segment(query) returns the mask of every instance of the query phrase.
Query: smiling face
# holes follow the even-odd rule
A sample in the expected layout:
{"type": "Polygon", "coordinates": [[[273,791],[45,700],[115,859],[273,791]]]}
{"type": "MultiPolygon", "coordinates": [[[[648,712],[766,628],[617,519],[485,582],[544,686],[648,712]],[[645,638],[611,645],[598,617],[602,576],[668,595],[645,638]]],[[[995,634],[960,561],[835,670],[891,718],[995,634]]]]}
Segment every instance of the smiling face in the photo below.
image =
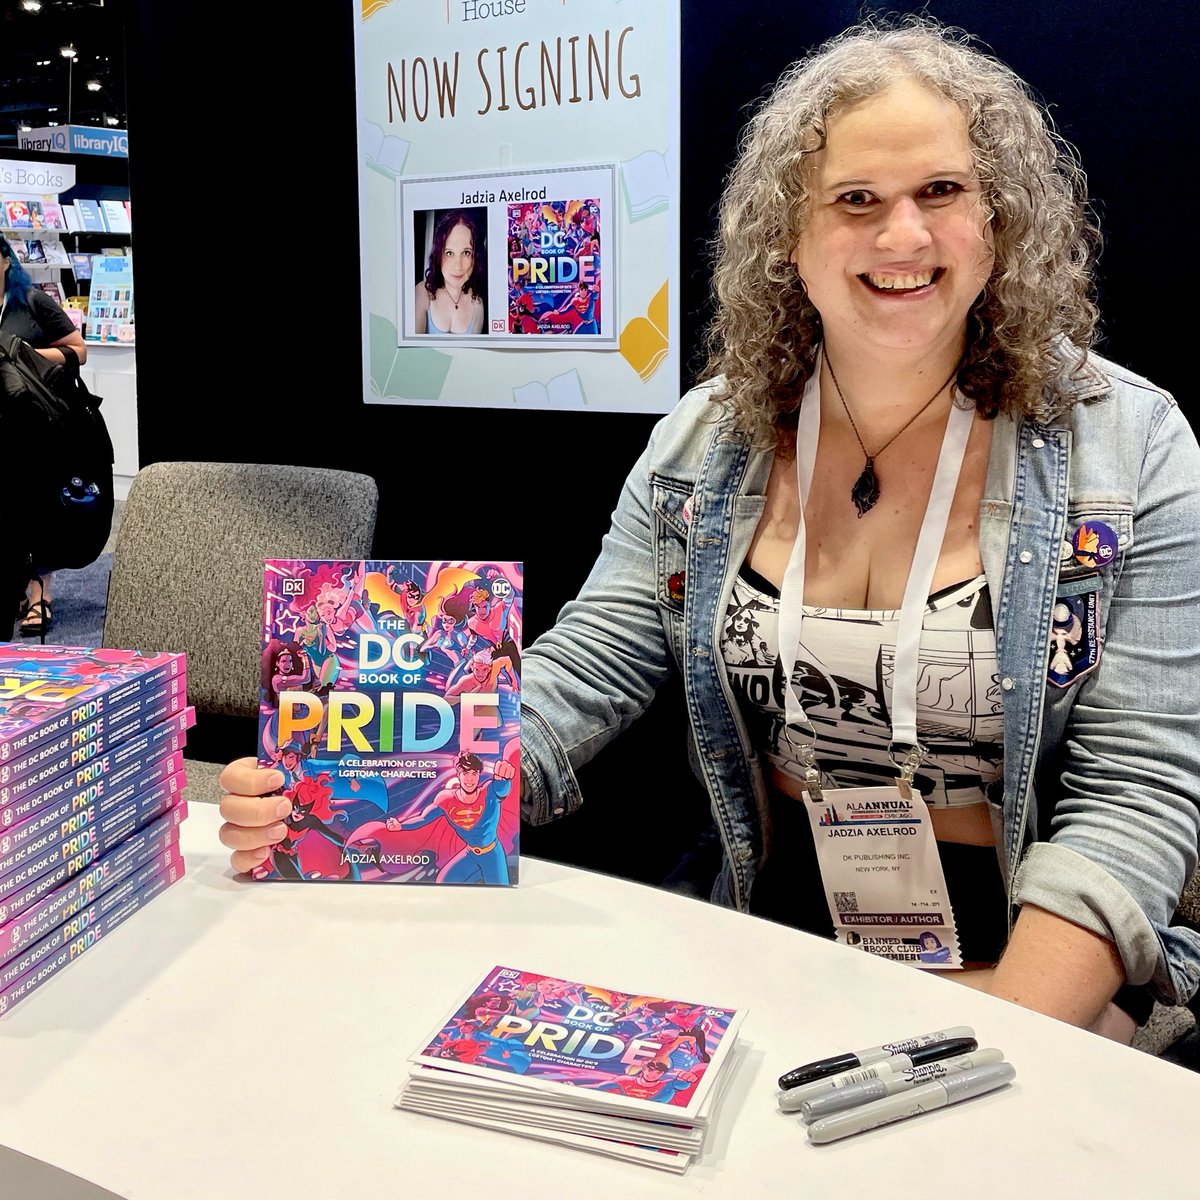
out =
{"type": "Polygon", "coordinates": [[[466,284],[472,273],[474,261],[472,236],[468,227],[458,223],[448,234],[442,256],[441,267],[444,281],[456,293],[466,284]]]}
{"type": "Polygon", "coordinates": [[[901,79],[881,92],[842,111],[829,121],[826,148],[813,156],[808,219],[791,257],[821,318],[827,340],[845,349],[872,348],[878,351],[961,351],[968,311],[990,276],[994,260],[988,214],[983,205],[964,116],[956,105],[912,79],[901,79]]]}

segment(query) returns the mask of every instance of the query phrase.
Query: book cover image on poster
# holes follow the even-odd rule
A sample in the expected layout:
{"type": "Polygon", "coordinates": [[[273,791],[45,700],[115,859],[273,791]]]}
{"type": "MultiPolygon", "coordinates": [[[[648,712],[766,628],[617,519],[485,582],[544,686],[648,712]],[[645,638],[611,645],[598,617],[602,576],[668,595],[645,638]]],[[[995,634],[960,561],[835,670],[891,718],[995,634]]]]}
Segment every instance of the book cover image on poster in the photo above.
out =
{"type": "Polygon", "coordinates": [[[601,334],[601,256],[600,201],[594,198],[508,204],[508,275],[509,333],[595,336],[601,334]]]}
{"type": "Polygon", "coordinates": [[[610,1101],[612,1108],[693,1117],[700,1109],[735,1038],[742,1014],[738,1010],[642,994],[634,994],[495,965],[409,1061],[492,1079],[507,1079],[543,1092],[590,1093],[610,1101]]]}
{"type": "Polygon", "coordinates": [[[284,793],[292,802],[287,835],[255,873],[257,879],[508,885],[518,881],[520,662],[523,572],[520,562],[270,560],[265,565],[258,758],[261,765],[275,766],[285,777],[284,793]]]}

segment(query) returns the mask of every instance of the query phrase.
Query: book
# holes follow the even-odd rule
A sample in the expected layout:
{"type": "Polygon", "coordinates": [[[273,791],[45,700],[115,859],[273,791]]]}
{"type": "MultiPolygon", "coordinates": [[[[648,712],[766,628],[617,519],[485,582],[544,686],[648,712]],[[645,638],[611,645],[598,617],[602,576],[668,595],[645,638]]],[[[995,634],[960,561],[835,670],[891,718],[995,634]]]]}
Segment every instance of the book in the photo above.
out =
{"type": "Polygon", "coordinates": [[[62,864],[27,881],[25,885],[0,898],[0,928],[7,929],[20,917],[31,912],[41,902],[76,884],[85,888],[95,886],[100,881],[111,876],[124,877],[147,857],[162,851],[171,841],[178,842],[178,827],[187,814],[186,801],[181,801],[161,816],[140,829],[79,873],[68,872],[68,864],[62,864]]]}
{"type": "Polygon", "coordinates": [[[509,204],[507,256],[508,332],[518,334],[599,336],[601,329],[601,205],[597,198],[509,204]]]}
{"type": "Polygon", "coordinates": [[[29,255],[27,242],[23,239],[17,238],[7,238],[8,242],[18,262],[25,264],[29,262],[29,255]]]}
{"type": "Polygon", "coordinates": [[[520,562],[271,560],[265,564],[258,762],[282,771],[293,807],[288,834],[255,875],[259,879],[512,885],[518,874],[520,687],[523,570],[520,562]]]}
{"type": "Polygon", "coordinates": [[[180,864],[170,867],[88,928],[49,954],[5,989],[0,989],[0,1016],[4,1015],[44,983],[98,944],[127,919],[184,876],[184,867],[180,864]]]}
{"type": "Polygon", "coordinates": [[[115,233],[131,233],[131,226],[129,214],[124,202],[120,200],[105,199],[100,201],[100,205],[105,224],[108,230],[115,233]]]}
{"type": "Polygon", "coordinates": [[[9,784],[68,749],[78,750],[99,740],[102,746],[117,742],[107,740],[114,732],[114,725],[140,715],[146,704],[156,702],[164,688],[169,695],[185,693],[185,685],[171,682],[186,678],[186,656],[176,653],[142,654],[137,651],[0,643],[0,785],[9,784]]]}
{"type": "Polygon", "coordinates": [[[51,801],[61,787],[81,786],[85,782],[93,782],[109,770],[121,769],[134,762],[146,762],[182,749],[186,743],[186,732],[195,722],[195,708],[187,707],[116,744],[109,750],[94,749],[94,742],[59,757],[11,782],[0,784],[0,828],[19,823],[51,801]]]}
{"type": "Polygon", "coordinates": [[[72,232],[83,232],[83,224],[77,207],[74,201],[61,205],[67,231],[72,232]]]}
{"type": "Polygon", "coordinates": [[[110,852],[84,872],[70,879],[0,927],[0,965],[9,962],[27,946],[37,941],[77,913],[88,908],[102,898],[112,897],[119,899],[140,888],[160,871],[182,861],[176,828],[164,830],[164,838],[158,842],[149,842],[134,855],[125,855],[119,863],[116,852],[110,852]]]}
{"type": "Polygon", "coordinates": [[[27,262],[30,264],[43,264],[47,261],[43,243],[40,239],[31,239],[26,242],[27,254],[27,262]]]}
{"type": "Polygon", "coordinates": [[[42,291],[53,299],[61,308],[65,302],[65,296],[60,285],[53,281],[48,281],[37,284],[42,291]]]}
{"type": "Polygon", "coordinates": [[[41,203],[42,222],[46,229],[64,230],[66,226],[62,209],[58,202],[44,199],[41,203]]]}
{"type": "Polygon", "coordinates": [[[77,281],[91,280],[92,275],[92,255],[83,253],[70,253],[69,258],[73,273],[77,281]]]}
{"type": "Polygon", "coordinates": [[[583,1148],[671,1170],[682,1170],[701,1149],[722,1091],[727,1086],[743,1010],[624,991],[496,965],[488,970],[410,1057],[411,1070],[395,1103],[399,1107],[481,1124],[530,1137],[552,1132],[583,1148]]]}
{"type": "Polygon", "coordinates": [[[53,239],[43,239],[42,243],[47,263],[53,265],[70,266],[70,259],[67,249],[60,241],[53,239]]]}
{"type": "Polygon", "coordinates": [[[99,202],[95,199],[85,198],[77,198],[74,203],[79,219],[81,232],[108,232],[99,202]]]}
{"type": "Polygon", "coordinates": [[[45,228],[45,223],[43,219],[42,201],[35,199],[31,199],[26,202],[32,228],[39,230],[45,228]]]}
{"type": "Polygon", "coordinates": [[[21,199],[9,199],[4,201],[4,222],[6,227],[14,229],[33,229],[33,224],[29,209],[28,201],[21,199]]]}

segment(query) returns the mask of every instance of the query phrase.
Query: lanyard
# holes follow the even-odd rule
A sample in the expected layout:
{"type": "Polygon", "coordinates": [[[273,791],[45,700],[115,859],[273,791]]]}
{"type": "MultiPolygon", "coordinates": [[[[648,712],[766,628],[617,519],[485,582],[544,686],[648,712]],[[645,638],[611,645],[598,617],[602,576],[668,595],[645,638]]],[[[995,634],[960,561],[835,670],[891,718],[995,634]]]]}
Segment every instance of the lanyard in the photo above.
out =
{"type": "MultiPolygon", "coordinates": [[[[901,791],[908,791],[916,769],[924,755],[916,730],[919,641],[928,597],[974,417],[974,408],[952,404],[944,433],[936,471],[903,596],[899,617],[894,660],[891,744],[910,747],[900,774],[901,791]]],[[[797,743],[809,795],[815,800],[821,799],[820,777],[815,758],[816,731],[808,720],[792,678],[801,648],[806,548],[805,510],[812,482],[820,425],[820,381],[821,355],[805,388],[797,427],[796,464],[800,504],[797,533],[781,586],[778,629],[781,660],[786,669],[788,647],[795,647],[797,656],[785,676],[785,737],[793,741],[792,727],[801,727],[806,740],[797,743]]]]}

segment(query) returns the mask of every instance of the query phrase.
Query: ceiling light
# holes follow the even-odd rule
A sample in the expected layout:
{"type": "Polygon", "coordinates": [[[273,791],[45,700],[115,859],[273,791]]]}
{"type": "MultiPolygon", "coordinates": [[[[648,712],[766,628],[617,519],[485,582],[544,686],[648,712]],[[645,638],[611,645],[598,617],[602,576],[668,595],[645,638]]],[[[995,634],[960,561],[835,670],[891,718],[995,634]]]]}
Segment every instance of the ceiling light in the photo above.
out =
{"type": "Polygon", "coordinates": [[[101,90],[101,83],[97,80],[93,79],[87,81],[86,86],[87,90],[91,92],[97,92],[101,90]]]}
{"type": "Polygon", "coordinates": [[[47,110],[48,112],[53,113],[58,111],[58,106],[48,107],[47,110]]]}
{"type": "Polygon", "coordinates": [[[51,120],[47,123],[49,127],[55,127],[59,126],[60,122],[51,120]]]}
{"type": "Polygon", "coordinates": [[[31,132],[32,127],[25,123],[20,123],[17,128],[19,132],[31,132]]]}
{"type": "Polygon", "coordinates": [[[107,116],[105,119],[107,125],[114,127],[118,126],[119,122],[119,118],[112,116],[107,116]]]}
{"type": "Polygon", "coordinates": [[[59,48],[60,56],[72,60],[77,57],[77,52],[73,45],[64,45],[59,48]]]}
{"type": "Polygon", "coordinates": [[[22,0],[21,6],[24,11],[31,12],[38,12],[42,7],[40,0],[22,0]]]}

